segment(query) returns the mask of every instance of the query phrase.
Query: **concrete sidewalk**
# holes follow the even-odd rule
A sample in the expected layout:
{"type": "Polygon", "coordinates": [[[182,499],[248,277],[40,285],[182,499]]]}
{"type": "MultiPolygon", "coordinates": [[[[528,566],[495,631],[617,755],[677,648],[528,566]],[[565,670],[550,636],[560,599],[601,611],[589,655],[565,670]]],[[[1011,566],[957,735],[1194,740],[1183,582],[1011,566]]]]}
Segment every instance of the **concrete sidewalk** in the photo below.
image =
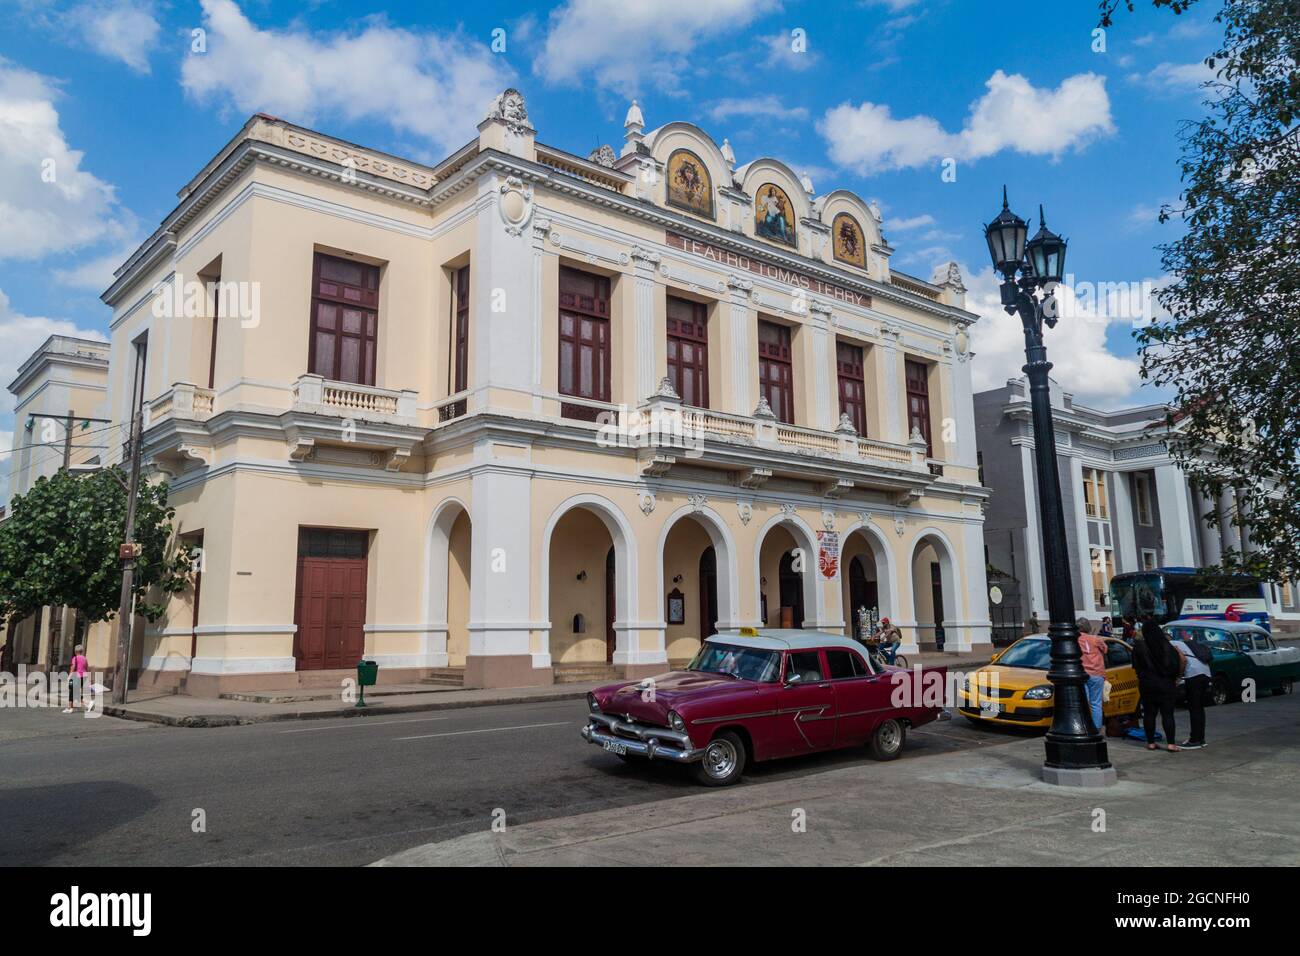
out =
{"type": "MultiPolygon", "coordinates": [[[[864,759],[851,767],[766,783],[752,783],[624,809],[602,811],[511,827],[501,834],[484,832],[411,849],[377,862],[382,866],[812,865],[1151,865],[1203,866],[1300,864],[1300,815],[1295,810],[1300,777],[1300,696],[1292,695],[1210,709],[1208,749],[1178,753],[1148,752],[1140,744],[1112,738],[1109,750],[1121,782],[1105,791],[1060,789],[1040,782],[1043,741],[1038,737],[1008,737],[1006,744],[929,757],[911,753],[890,764],[864,759]],[[802,810],[807,832],[794,832],[793,823],[802,810]]],[[[1186,730],[1187,713],[1178,711],[1180,730],[1186,730]]],[[[649,772],[628,767],[610,772],[649,772]]]]}
{"type": "MultiPolygon", "coordinates": [[[[585,698],[587,691],[613,682],[604,680],[535,687],[492,689],[466,689],[428,684],[383,684],[367,689],[364,709],[342,700],[341,691],[322,688],[273,690],[211,698],[184,695],[131,691],[127,705],[104,704],[105,715],[178,727],[217,727],[277,721],[385,715],[518,703],[531,703],[585,698]]],[[[961,655],[953,653],[923,653],[909,656],[910,663],[972,670],[988,662],[988,655],[961,655]]]]}

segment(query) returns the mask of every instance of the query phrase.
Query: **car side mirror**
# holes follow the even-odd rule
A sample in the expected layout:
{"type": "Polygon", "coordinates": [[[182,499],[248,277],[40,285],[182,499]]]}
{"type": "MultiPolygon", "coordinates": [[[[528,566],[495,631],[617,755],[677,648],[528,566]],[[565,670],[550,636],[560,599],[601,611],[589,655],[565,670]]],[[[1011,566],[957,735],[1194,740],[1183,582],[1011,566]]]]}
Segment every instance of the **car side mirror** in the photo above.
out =
{"type": "Polygon", "coordinates": [[[1000,657],[1002,653],[1000,650],[992,655],[990,659],[990,663],[996,662],[1000,657]]]}
{"type": "Polygon", "coordinates": [[[800,673],[796,672],[788,675],[785,681],[786,686],[793,685],[801,681],[802,677],[800,673]]]}

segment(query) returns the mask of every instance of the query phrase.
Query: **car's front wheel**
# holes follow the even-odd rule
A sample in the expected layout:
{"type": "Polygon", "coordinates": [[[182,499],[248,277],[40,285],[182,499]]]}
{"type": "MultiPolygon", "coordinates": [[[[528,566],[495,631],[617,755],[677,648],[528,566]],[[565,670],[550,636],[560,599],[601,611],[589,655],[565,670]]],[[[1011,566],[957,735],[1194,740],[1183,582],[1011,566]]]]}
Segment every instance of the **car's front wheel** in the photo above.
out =
{"type": "Polygon", "coordinates": [[[725,731],[716,736],[706,747],[703,757],[695,766],[694,770],[697,781],[706,785],[718,787],[734,784],[741,778],[746,763],[746,750],[743,742],[736,733],[725,731]]]}
{"type": "Polygon", "coordinates": [[[1286,695],[1292,693],[1294,687],[1293,678],[1287,677],[1282,679],[1280,683],[1273,690],[1273,695],[1286,695]]]}
{"type": "Polygon", "coordinates": [[[869,743],[869,748],[873,757],[881,761],[897,759],[902,753],[906,735],[906,729],[902,723],[893,719],[888,719],[881,723],[873,733],[869,743]]]}

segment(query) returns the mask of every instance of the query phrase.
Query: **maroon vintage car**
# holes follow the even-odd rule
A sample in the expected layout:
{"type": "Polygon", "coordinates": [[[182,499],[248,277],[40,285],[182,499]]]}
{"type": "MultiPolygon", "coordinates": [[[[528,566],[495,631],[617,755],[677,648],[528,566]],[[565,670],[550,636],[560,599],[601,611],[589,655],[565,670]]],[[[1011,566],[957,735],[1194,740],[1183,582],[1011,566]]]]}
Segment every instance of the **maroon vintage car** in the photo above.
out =
{"type": "MultiPolygon", "coordinates": [[[[920,682],[916,674],[875,666],[860,644],[840,636],[804,630],[745,629],[738,633],[714,635],[704,642],[686,671],[676,671],[638,682],[628,682],[601,687],[588,694],[589,721],[581,732],[584,739],[626,760],[639,757],[693,765],[699,782],[717,787],[737,782],[747,763],[835,749],[867,745],[875,758],[888,761],[901,755],[907,729],[949,716],[941,706],[921,706],[922,696],[895,692],[903,683],[920,682]],[[918,706],[895,706],[915,700],[918,706]]],[[[932,671],[943,681],[943,667],[925,670],[927,682],[932,671]]]]}

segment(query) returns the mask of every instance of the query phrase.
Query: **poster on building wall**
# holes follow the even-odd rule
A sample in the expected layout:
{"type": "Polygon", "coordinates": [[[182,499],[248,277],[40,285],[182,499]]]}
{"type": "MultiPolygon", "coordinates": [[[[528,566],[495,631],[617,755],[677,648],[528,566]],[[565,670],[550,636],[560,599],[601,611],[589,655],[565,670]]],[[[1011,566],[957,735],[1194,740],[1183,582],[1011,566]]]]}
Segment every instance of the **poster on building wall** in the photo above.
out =
{"type": "Polygon", "coordinates": [[[834,578],[838,572],[840,550],[839,539],[839,533],[835,531],[817,531],[817,536],[819,553],[818,557],[820,571],[826,579],[834,578]]]}

